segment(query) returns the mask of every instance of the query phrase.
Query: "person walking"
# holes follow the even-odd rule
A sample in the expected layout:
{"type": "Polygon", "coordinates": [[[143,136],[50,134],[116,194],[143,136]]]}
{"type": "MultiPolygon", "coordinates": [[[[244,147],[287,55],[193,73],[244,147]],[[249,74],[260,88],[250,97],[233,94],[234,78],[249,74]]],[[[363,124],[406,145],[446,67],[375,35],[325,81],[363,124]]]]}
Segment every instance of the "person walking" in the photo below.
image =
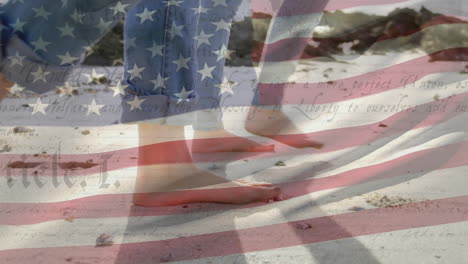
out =
{"type": "MultiPolygon", "coordinates": [[[[173,141],[185,141],[184,126],[193,124],[193,118],[178,118],[207,107],[200,103],[199,92],[203,87],[204,81],[212,79],[214,70],[224,67],[224,59],[199,60],[205,58],[199,54],[211,44],[210,40],[218,33],[224,33],[219,42],[218,56],[225,57],[230,23],[230,18],[241,1],[211,0],[180,1],[176,0],[38,0],[32,1],[12,0],[0,7],[1,29],[0,84],[3,92],[16,84],[40,95],[65,84],[68,75],[84,58],[96,42],[100,39],[125,15],[124,40],[125,45],[123,89],[121,123],[137,123],[139,134],[139,164],[136,181],[134,201],[137,206],[161,206],[195,202],[245,203],[257,201],[265,201],[278,198],[281,190],[271,185],[229,181],[222,177],[198,168],[191,159],[188,147],[184,144],[178,144],[175,150],[152,147],[173,141]],[[209,25],[200,25],[201,18],[210,9],[221,17],[218,21],[209,25]],[[155,163],[147,162],[168,153],[175,156],[175,163],[155,163]],[[232,192],[218,191],[191,191],[191,189],[211,186],[210,190],[220,188],[231,188],[232,192]]],[[[254,142],[245,141],[249,147],[256,147],[254,142]]],[[[224,138],[227,132],[220,128],[220,133],[224,138]]]]}

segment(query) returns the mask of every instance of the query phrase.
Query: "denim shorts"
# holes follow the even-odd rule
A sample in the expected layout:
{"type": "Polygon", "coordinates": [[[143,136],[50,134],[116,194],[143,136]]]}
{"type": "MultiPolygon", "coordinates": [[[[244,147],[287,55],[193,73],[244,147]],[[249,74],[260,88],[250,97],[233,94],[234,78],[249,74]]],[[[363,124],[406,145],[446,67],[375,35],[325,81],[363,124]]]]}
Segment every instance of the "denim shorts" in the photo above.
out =
{"type": "MultiPolygon", "coordinates": [[[[196,112],[207,113],[206,109],[216,109],[221,94],[219,86],[224,80],[223,72],[230,33],[230,24],[242,0],[219,1],[203,0],[184,1],[140,0],[40,0],[29,1],[11,0],[0,8],[1,29],[0,42],[2,46],[0,61],[0,72],[18,85],[38,94],[43,94],[64,85],[71,71],[81,63],[94,45],[98,41],[120,21],[125,18],[124,35],[124,77],[121,81],[122,93],[122,106],[121,123],[132,123],[151,120],[162,123],[166,123],[171,120],[178,125],[197,125],[196,119],[218,128],[222,127],[221,112],[202,117],[187,115],[196,112]]],[[[205,123],[197,126],[207,128],[205,123]]]]}

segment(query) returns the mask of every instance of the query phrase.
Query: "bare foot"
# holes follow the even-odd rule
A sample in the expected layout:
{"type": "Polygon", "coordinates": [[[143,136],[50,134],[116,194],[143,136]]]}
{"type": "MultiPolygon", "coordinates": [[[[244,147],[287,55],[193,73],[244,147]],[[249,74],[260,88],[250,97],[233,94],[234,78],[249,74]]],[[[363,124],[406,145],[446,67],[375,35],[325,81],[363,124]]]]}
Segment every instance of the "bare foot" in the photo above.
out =
{"type": "Polygon", "coordinates": [[[234,187],[206,189],[186,190],[164,192],[142,193],[138,193],[134,195],[134,203],[137,206],[152,207],[171,206],[180,205],[191,203],[207,203],[244,204],[256,202],[267,202],[273,200],[279,200],[281,192],[280,187],[267,187],[257,186],[239,185],[234,187]]]}
{"type": "Polygon", "coordinates": [[[269,187],[273,187],[273,184],[269,183],[263,183],[253,182],[245,180],[236,180],[233,182],[237,183],[250,186],[254,186],[269,187]]]}
{"type": "Polygon", "coordinates": [[[322,143],[318,142],[311,138],[309,138],[307,134],[300,131],[288,117],[279,111],[264,109],[259,109],[253,108],[245,125],[246,130],[251,133],[257,135],[270,138],[287,145],[297,148],[306,148],[310,147],[319,149],[323,147],[322,143]]]}
{"type": "Polygon", "coordinates": [[[134,204],[138,206],[154,207],[161,206],[170,206],[191,203],[201,203],[208,202],[215,203],[242,204],[279,199],[281,192],[279,188],[267,183],[254,183],[241,180],[237,181],[229,181],[226,179],[209,172],[202,170],[191,164],[171,164],[169,165],[155,165],[139,168],[139,174],[137,179],[136,188],[134,196],[134,204]]]}
{"type": "Polygon", "coordinates": [[[164,157],[168,155],[168,151],[149,151],[144,146],[166,142],[179,139],[184,137],[184,128],[180,126],[175,126],[151,124],[139,124],[139,163],[133,199],[134,204],[140,206],[167,206],[184,204],[189,203],[210,202],[236,204],[241,204],[259,201],[267,201],[276,199],[280,194],[280,190],[278,187],[249,184],[238,182],[232,182],[224,178],[212,173],[201,169],[196,166],[190,158],[190,152],[187,146],[183,144],[178,145],[176,149],[172,149],[170,155],[178,157],[185,162],[181,163],[163,163],[160,161],[153,163],[147,162],[158,157],[164,157]]]}
{"type": "Polygon", "coordinates": [[[9,90],[14,84],[15,83],[11,81],[4,76],[5,75],[0,74],[0,101],[8,94],[9,90]]]}
{"type": "Polygon", "coordinates": [[[239,137],[235,135],[224,130],[218,130],[216,131],[195,131],[194,135],[194,139],[192,145],[192,153],[202,153],[225,152],[274,152],[274,145],[263,145],[251,140],[239,137]]]}

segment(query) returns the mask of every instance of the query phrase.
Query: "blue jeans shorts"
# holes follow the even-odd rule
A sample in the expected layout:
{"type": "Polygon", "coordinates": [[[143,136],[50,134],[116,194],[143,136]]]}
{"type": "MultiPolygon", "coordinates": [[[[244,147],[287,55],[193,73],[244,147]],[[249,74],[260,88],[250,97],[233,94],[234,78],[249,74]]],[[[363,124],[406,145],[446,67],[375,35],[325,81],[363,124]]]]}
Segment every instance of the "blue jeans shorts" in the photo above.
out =
{"type": "Polygon", "coordinates": [[[180,125],[193,125],[203,130],[217,129],[222,128],[221,111],[204,111],[219,107],[221,92],[219,86],[224,80],[223,74],[230,32],[230,24],[242,0],[213,1],[209,0],[191,0],[187,1],[173,0],[35,0],[11,0],[0,7],[0,41],[1,45],[0,64],[0,72],[18,85],[41,95],[64,85],[71,71],[82,62],[95,43],[101,39],[120,20],[125,19],[124,34],[124,78],[120,81],[123,89],[121,123],[132,123],[149,120],[180,125]],[[187,113],[207,113],[200,116],[187,117],[187,113]]]}

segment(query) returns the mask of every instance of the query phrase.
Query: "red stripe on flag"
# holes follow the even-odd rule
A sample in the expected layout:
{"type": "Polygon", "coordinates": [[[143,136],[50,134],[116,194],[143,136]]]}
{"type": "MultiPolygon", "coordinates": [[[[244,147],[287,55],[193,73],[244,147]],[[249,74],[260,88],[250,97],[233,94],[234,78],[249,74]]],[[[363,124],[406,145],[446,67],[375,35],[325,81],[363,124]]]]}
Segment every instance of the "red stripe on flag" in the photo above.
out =
{"type": "MultiPolygon", "coordinates": [[[[260,156],[258,152],[220,153],[204,154],[197,157],[196,162],[226,162],[246,159],[271,158],[292,154],[301,155],[324,153],[359,146],[364,146],[386,138],[390,140],[399,136],[413,129],[428,127],[439,124],[466,112],[459,107],[468,101],[468,92],[453,96],[449,99],[434,101],[425,104],[409,107],[402,102],[381,111],[384,112],[397,112],[389,117],[374,123],[358,126],[340,128],[309,133],[275,136],[282,141],[298,141],[306,137],[325,144],[322,149],[304,149],[300,151],[285,147],[277,146],[274,153],[264,153],[260,156]],[[381,127],[382,123],[387,127],[381,127]]],[[[76,176],[107,172],[131,167],[148,165],[161,164],[189,163],[194,162],[187,148],[196,142],[201,145],[206,144],[211,144],[211,139],[197,139],[193,140],[185,140],[161,143],[134,148],[123,149],[109,152],[90,154],[75,154],[51,155],[44,158],[33,154],[0,154],[0,165],[3,169],[2,176],[15,175],[26,175],[30,177],[28,181],[32,181],[33,172],[43,165],[40,175],[47,177],[71,175],[76,176]],[[136,159],[139,151],[147,158],[139,160],[136,159]],[[9,168],[15,163],[20,167],[15,169],[9,168]],[[77,169],[65,169],[71,166],[77,169]],[[23,168],[27,166],[34,166],[36,167],[23,168]],[[59,163],[54,166],[54,161],[59,163]],[[103,166],[104,161],[108,162],[103,166]],[[94,162],[86,162],[90,160],[94,162]]],[[[223,138],[222,141],[227,142],[232,138],[223,138]]],[[[218,138],[212,142],[219,142],[218,138]]]]}
{"type": "MultiPolygon", "coordinates": [[[[150,216],[180,214],[196,212],[234,209],[249,208],[263,205],[263,203],[258,203],[239,206],[231,205],[204,204],[191,206],[184,208],[182,206],[172,207],[148,208],[136,207],[131,210],[132,194],[113,194],[109,195],[99,195],[61,202],[47,203],[0,203],[0,225],[22,225],[69,218],[93,218],[139,216],[150,216]]],[[[311,179],[288,183],[279,184],[286,196],[295,197],[323,190],[348,186],[380,179],[398,177],[413,173],[426,173],[431,171],[459,167],[468,165],[468,141],[445,146],[417,151],[389,161],[344,172],[336,175],[315,179],[311,179]]],[[[199,196],[205,193],[220,192],[230,192],[229,188],[223,189],[213,189],[180,191],[182,196],[199,196]]],[[[305,172],[303,178],[313,176],[305,172]]]]}
{"type": "Polygon", "coordinates": [[[106,247],[82,246],[5,250],[0,252],[3,263],[46,262],[50,264],[59,263],[64,263],[65,259],[70,259],[77,261],[93,260],[99,263],[157,263],[163,261],[179,261],[237,254],[317,243],[333,240],[415,228],[468,221],[468,195],[449,198],[419,202],[387,208],[380,208],[308,219],[280,224],[269,225],[252,228],[199,235],[159,241],[114,245],[106,247]],[[312,227],[305,230],[296,227],[302,225],[312,227]]]}

